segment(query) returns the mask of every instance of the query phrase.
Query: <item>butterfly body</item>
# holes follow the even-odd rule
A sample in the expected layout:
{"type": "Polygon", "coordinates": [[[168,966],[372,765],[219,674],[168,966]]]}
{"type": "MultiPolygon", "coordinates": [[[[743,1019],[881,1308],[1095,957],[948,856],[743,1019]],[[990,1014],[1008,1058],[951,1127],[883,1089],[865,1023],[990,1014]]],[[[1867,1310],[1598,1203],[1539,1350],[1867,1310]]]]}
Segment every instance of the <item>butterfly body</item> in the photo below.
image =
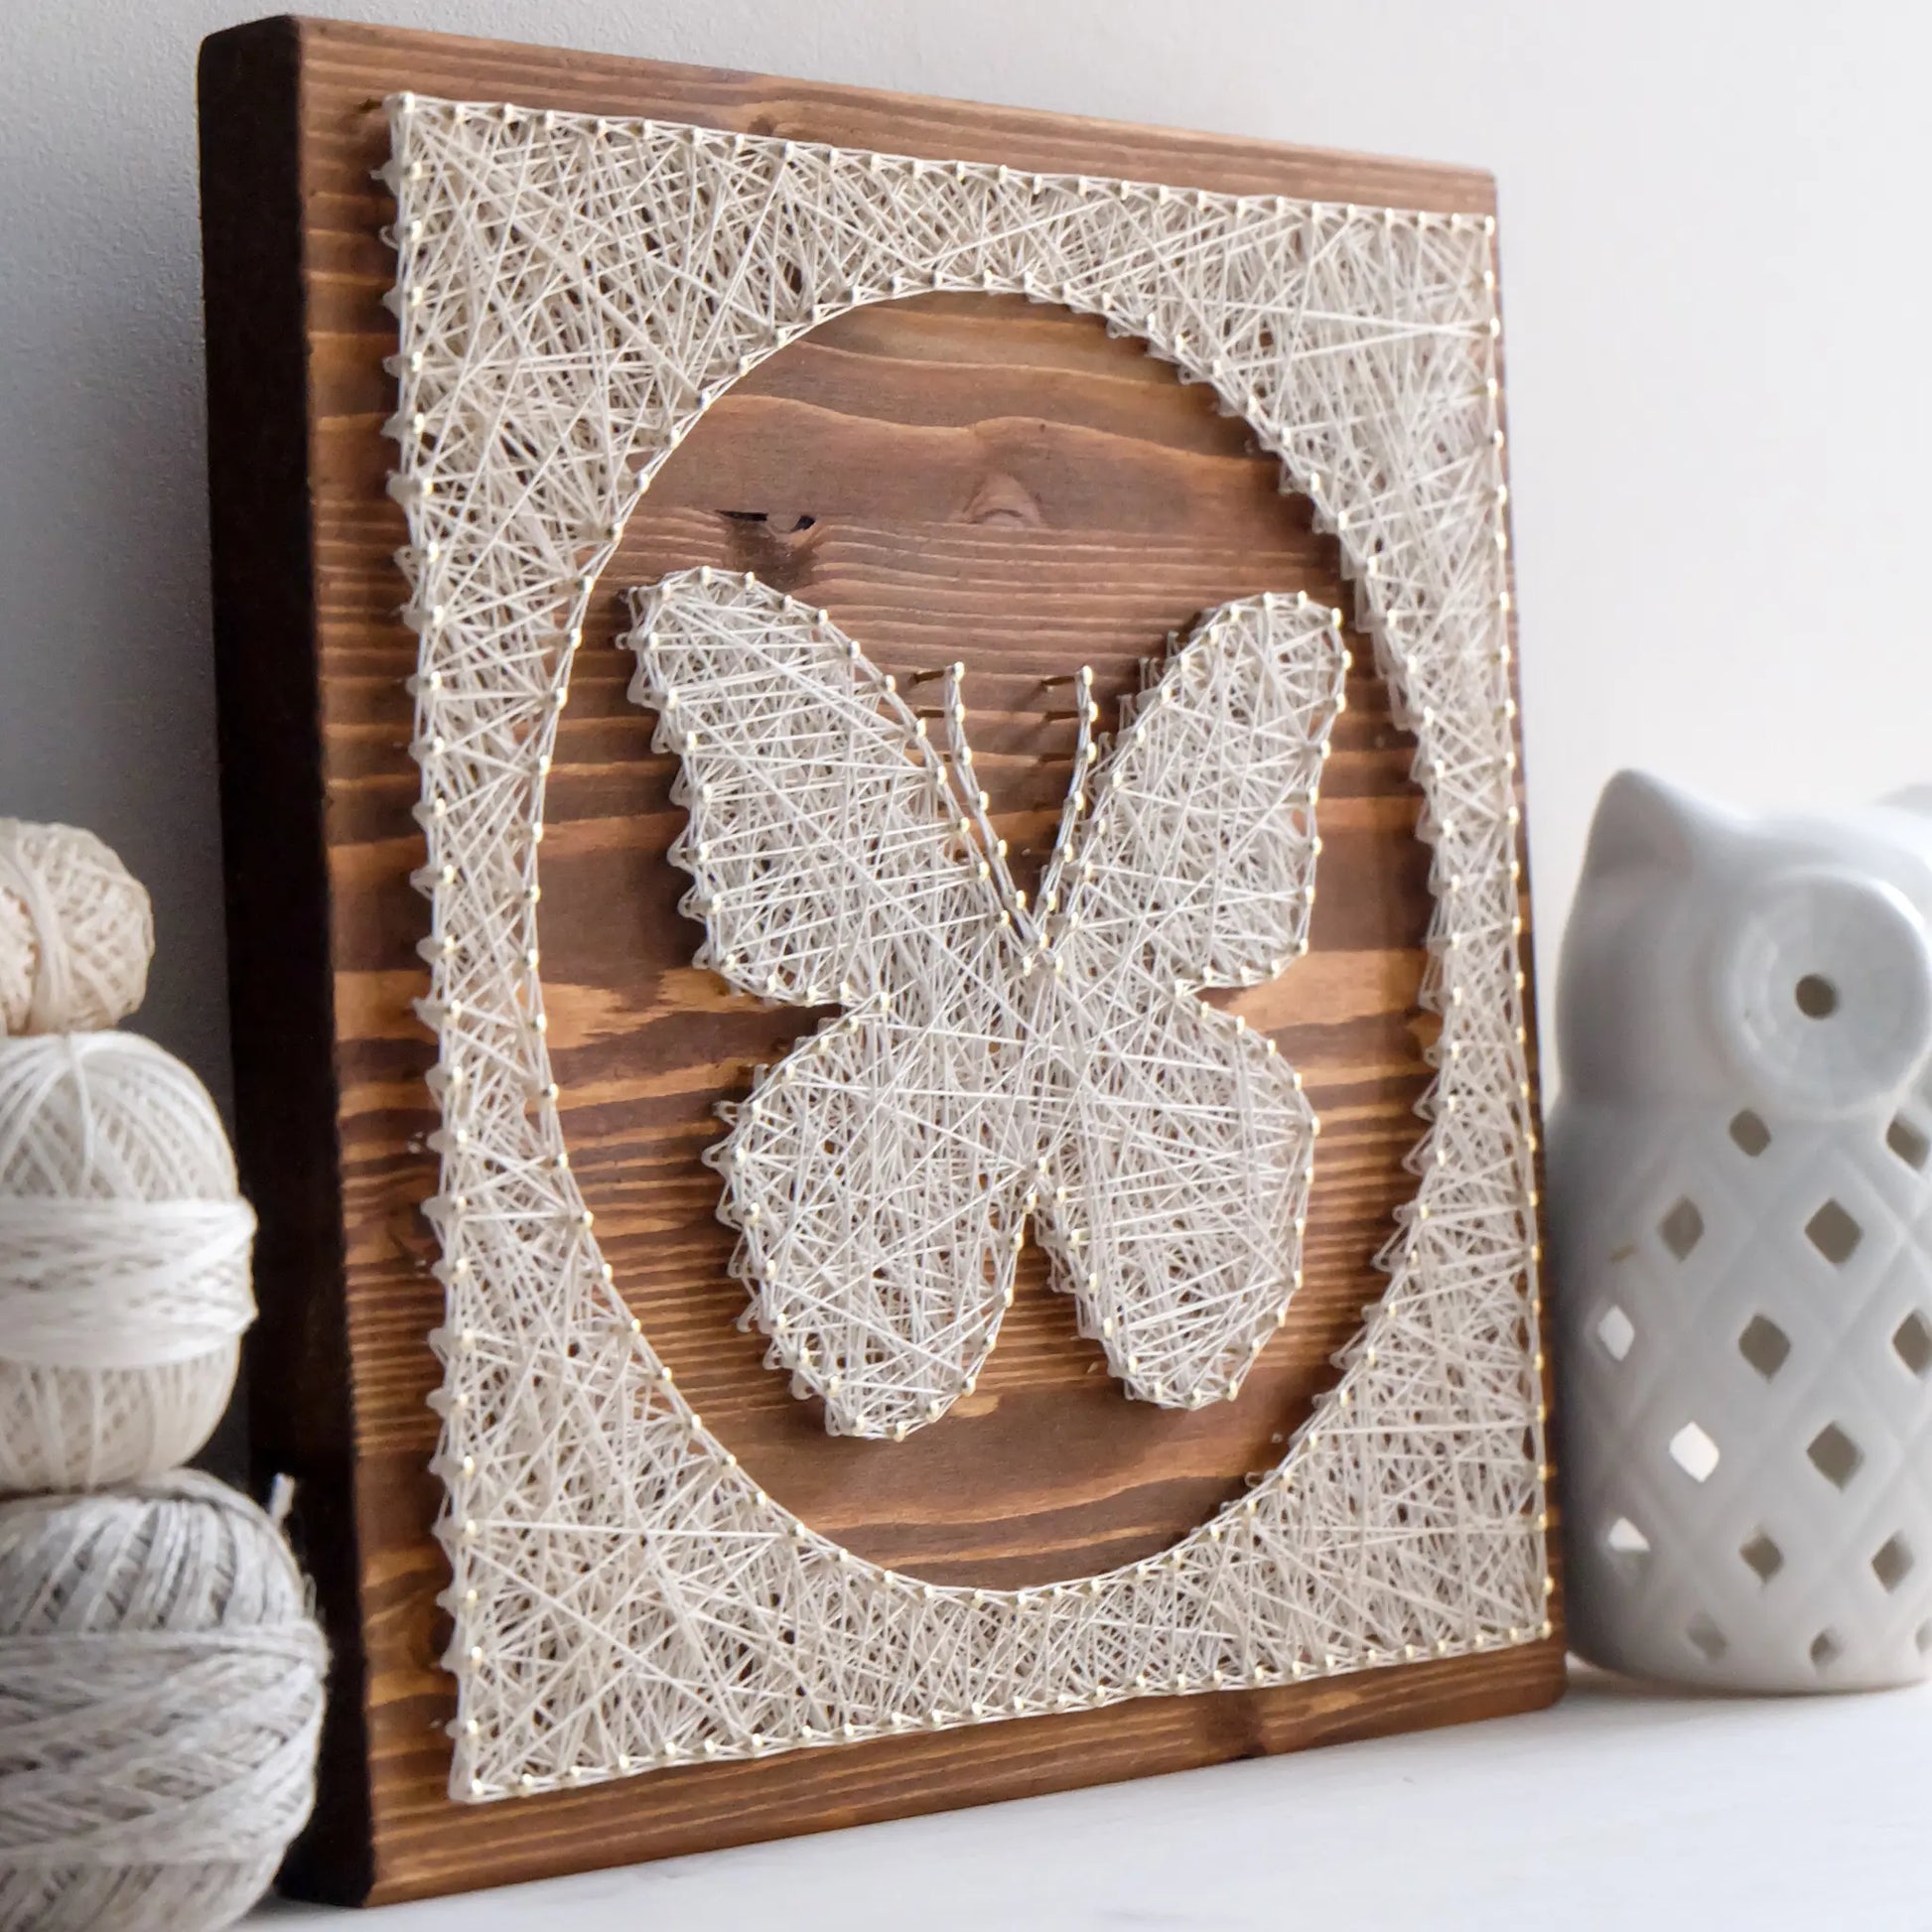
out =
{"type": "Polygon", "coordinates": [[[893,688],[826,620],[746,579],[668,578],[639,604],[637,695],[660,712],[660,744],[679,753],[690,823],[674,854],[696,881],[685,905],[708,929],[700,961],[765,998],[844,1009],[759,1079],[712,1155],[756,1319],[798,1391],[821,1396],[832,1431],[902,1438],[970,1391],[995,1341],[1030,1228],[1128,1392],[1174,1407],[1230,1397],[1285,1313],[1296,1283],[1316,1124],[1297,1077],[1265,1038],[1197,997],[1204,988],[1258,983],[1304,951],[1312,887],[1314,795],[1346,664],[1332,613],[1283,598],[1223,607],[1149,681],[1104,757],[1085,706],[1075,784],[1035,906],[1015,889],[971,778],[955,680],[953,755],[941,757],[893,688]]]}

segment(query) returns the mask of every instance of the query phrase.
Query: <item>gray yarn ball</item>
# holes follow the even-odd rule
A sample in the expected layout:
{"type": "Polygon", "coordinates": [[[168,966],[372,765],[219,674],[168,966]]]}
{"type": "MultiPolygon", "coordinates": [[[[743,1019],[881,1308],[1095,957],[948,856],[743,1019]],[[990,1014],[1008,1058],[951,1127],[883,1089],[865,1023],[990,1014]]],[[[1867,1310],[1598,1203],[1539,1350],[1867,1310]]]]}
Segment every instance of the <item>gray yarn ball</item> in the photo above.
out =
{"type": "Polygon", "coordinates": [[[300,1573],[280,1533],[254,1504],[211,1478],[187,1470],[117,1492],[28,1499],[0,1506],[0,1932],[212,1932],[235,1921],[262,1893],[312,1807],[327,1652],[300,1573]]]}

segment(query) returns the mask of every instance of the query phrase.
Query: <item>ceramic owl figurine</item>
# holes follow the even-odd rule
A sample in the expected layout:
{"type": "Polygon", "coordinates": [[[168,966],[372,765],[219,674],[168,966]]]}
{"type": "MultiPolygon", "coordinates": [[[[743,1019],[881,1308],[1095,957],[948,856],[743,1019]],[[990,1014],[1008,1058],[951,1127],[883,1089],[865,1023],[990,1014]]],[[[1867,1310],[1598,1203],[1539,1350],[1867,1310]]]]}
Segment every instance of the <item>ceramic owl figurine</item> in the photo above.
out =
{"type": "Polygon", "coordinates": [[[1748,818],[1627,771],[1610,782],[1597,811],[1563,957],[1558,1006],[1564,1088],[1548,1131],[1570,1633],[1580,1654],[1621,1672],[1732,1690],[1805,1691],[1881,1687],[1925,1676],[1932,1648],[1932,791],[1818,817],[1748,818]]]}

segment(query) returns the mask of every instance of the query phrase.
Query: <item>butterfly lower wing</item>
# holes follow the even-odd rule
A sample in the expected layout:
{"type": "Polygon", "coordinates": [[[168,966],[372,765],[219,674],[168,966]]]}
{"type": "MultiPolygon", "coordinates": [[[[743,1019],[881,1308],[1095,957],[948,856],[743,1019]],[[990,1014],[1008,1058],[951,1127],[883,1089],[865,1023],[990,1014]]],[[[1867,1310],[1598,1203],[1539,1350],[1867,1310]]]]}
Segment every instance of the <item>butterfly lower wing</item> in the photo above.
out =
{"type": "Polygon", "coordinates": [[[820,1395],[832,1434],[897,1438],[936,1419],[975,1384],[1010,1300],[1032,1167],[1017,1138],[1032,1127],[1019,1110],[1008,1071],[1018,1056],[994,1052],[971,1030],[903,1023],[876,1004],[836,1021],[794,1049],[737,1110],[731,1135],[711,1157],[727,1177],[723,1215],[742,1235],[734,1268],[751,1292],[755,1320],[772,1342],[773,1364],[790,1368],[796,1392],[820,1395]]]}
{"type": "MultiPolygon", "coordinates": [[[[1093,963],[1080,1026],[1096,1036],[1061,1101],[1063,1128],[1039,1204],[1041,1242],[1053,1258],[1057,1285],[1076,1297],[1082,1331],[1100,1340],[1115,1374],[1132,1394],[1167,1406],[1187,1407],[1234,1396],[1261,1349],[1279,1327],[1298,1284],[1316,1124],[1295,1075],[1262,1036],[1188,996],[1146,1005],[1134,985],[1093,963]]],[[[1087,964],[1077,944],[1069,961],[1069,980],[1087,964]]]]}

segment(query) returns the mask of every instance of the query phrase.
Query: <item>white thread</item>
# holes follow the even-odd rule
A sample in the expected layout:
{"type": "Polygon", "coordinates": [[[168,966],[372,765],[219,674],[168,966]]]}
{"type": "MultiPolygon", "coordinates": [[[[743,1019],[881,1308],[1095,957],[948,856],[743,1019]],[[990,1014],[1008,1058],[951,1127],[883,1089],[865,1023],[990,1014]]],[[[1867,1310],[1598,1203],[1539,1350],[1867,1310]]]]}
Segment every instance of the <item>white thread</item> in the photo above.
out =
{"type": "Polygon", "coordinates": [[[440,1035],[442,1190],[431,1204],[447,1301],[442,1454],[459,1712],[451,1791],[462,1799],[552,1789],[697,1758],[733,1758],[1158,1694],[1268,1684],[1531,1641],[1547,1632],[1532,1150],[1517,937],[1501,450],[1488,222],[878,157],[665,124],[527,114],[419,99],[391,103],[400,327],[397,496],[406,508],[425,840],[432,1022],[440,1035]],[[897,287],[1030,294],[1140,337],[1246,421],[1336,538],[1400,725],[1415,730],[1436,899],[1423,1001],[1443,1022],[1416,1190],[1385,1253],[1392,1278],[1307,1427],[1244,1500],[1155,1559],[1077,1585],[1002,1592],[934,1587],[853,1558],[759,1491],[680,1396],[609,1280],[564,1153],[534,965],[542,790],[588,599],[649,478],[737,376],[822,320],[890,294],[897,287]]]}
{"type": "Polygon", "coordinates": [[[148,895],[109,848],[87,830],[0,818],[0,1034],[79,1032],[111,1026],[140,1006],[153,947],[152,916],[148,895]]]}
{"type": "Polygon", "coordinates": [[[254,1215],[237,1197],[232,1156],[211,1100],[190,1069],[137,1035],[110,1033],[33,1036],[0,1042],[0,1490],[90,1486],[163,1470],[195,1453],[220,1416],[235,1375],[238,1336],[253,1317],[249,1268],[254,1215]]]}
{"type": "Polygon", "coordinates": [[[311,1808],[327,1653],[300,1575],[281,1535],[255,1506],[206,1475],[183,1471],[123,1493],[27,1499],[0,1506],[0,1925],[46,1932],[134,1932],[227,1927],[259,1897],[311,1808]]]}
{"type": "Polygon", "coordinates": [[[1085,759],[1094,708],[1083,679],[1081,770],[1035,912],[1018,896],[972,775],[954,671],[951,760],[925,750],[905,703],[843,633],[747,578],[685,573],[636,599],[634,698],[659,710],[658,749],[678,752],[692,821],[671,854],[697,881],[683,908],[709,928],[698,962],[764,997],[847,1010],[759,1078],[709,1161],[727,1177],[720,1215],[742,1235],[735,1267],[796,1392],[821,1395],[833,1433],[900,1437],[935,1420],[974,1383],[995,1341],[1030,1215],[1081,1319],[1131,1393],[1175,1408],[1233,1397],[1293,1296],[1314,1129],[1297,1077],[1253,1034],[1191,997],[1198,988],[1258,983],[1305,949],[1313,865],[1313,809],[1322,749],[1340,704],[1346,656],[1331,619],[1262,598],[1222,607],[1145,686],[1113,751],[1085,759]]]}

